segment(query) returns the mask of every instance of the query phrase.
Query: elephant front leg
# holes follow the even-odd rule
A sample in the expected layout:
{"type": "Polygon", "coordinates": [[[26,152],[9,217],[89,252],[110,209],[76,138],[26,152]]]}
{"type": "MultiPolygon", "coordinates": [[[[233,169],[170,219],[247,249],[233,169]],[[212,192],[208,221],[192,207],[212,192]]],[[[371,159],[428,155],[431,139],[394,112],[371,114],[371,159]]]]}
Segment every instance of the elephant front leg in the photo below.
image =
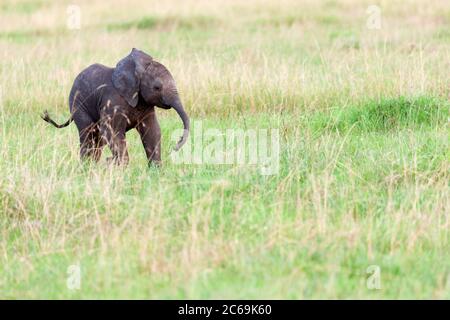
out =
{"type": "Polygon", "coordinates": [[[120,128],[116,128],[110,123],[105,123],[100,126],[100,131],[102,138],[108,145],[112,153],[112,160],[114,164],[121,165],[127,165],[129,161],[129,157],[127,149],[126,141],[125,136],[125,129],[120,128]]]}
{"type": "Polygon", "coordinates": [[[155,112],[153,111],[147,116],[138,124],[136,128],[139,133],[145,150],[149,165],[153,163],[158,166],[161,164],[161,132],[159,124],[157,120],[155,112]]]}

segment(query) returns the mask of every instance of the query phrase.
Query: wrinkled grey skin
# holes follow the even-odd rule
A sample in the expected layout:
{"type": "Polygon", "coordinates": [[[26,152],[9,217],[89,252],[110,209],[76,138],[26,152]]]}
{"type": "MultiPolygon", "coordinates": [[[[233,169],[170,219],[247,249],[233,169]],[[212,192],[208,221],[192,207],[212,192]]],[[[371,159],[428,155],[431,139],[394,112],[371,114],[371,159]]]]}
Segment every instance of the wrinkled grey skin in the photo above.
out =
{"type": "Polygon", "coordinates": [[[136,128],[140,135],[149,163],[159,164],[161,160],[160,150],[161,146],[161,134],[154,107],[166,109],[174,108],[182,120],[184,127],[184,133],[174,150],[177,150],[185,143],[189,133],[189,119],[180,100],[173,77],[165,67],[140,50],[133,49],[129,55],[120,61],[114,69],[98,64],[91,65],[79,74],[75,80],[69,98],[71,117],[65,124],[57,125],[45,112],[42,118],[48,122],[59,128],[67,126],[73,120],[78,128],[80,141],[80,159],[91,159],[96,161],[100,159],[103,146],[107,143],[112,151],[114,163],[127,165],[129,158],[126,145],[125,134],[128,130],[136,128]]]}

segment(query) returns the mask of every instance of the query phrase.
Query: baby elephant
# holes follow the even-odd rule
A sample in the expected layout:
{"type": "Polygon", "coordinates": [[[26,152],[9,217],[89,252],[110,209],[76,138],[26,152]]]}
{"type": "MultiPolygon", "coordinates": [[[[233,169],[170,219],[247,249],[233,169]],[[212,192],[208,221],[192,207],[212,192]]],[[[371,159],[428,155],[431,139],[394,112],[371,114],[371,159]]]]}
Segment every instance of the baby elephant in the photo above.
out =
{"type": "Polygon", "coordinates": [[[74,120],[79,132],[81,159],[92,159],[96,161],[100,159],[103,146],[107,143],[112,151],[113,159],[116,164],[127,164],[129,159],[125,139],[126,132],[135,127],[140,135],[149,163],[160,164],[161,159],[160,148],[161,133],[155,112],[155,106],[165,109],[174,108],[182,120],[184,127],[183,135],[175,147],[175,152],[186,142],[189,132],[189,119],[180,100],[174,80],[172,76],[165,66],[152,59],[152,57],[141,51],[133,48],[130,54],[119,62],[114,69],[100,64],[91,65],[79,74],[75,80],[69,96],[69,105],[71,116],[66,123],[59,125],[52,120],[46,110],[42,118],[59,129],[68,126],[74,120]]]}

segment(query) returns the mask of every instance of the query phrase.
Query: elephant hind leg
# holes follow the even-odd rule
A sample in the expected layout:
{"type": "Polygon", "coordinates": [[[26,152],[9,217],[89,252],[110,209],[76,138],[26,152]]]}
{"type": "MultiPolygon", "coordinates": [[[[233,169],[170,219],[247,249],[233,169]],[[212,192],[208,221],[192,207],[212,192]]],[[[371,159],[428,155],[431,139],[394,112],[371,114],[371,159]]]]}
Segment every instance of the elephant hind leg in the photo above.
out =
{"type": "Polygon", "coordinates": [[[112,153],[112,158],[106,159],[109,161],[117,165],[127,165],[129,161],[129,157],[127,149],[124,130],[114,130],[112,124],[107,122],[103,122],[105,123],[100,124],[100,134],[102,143],[105,144],[107,143],[112,153]]]}
{"type": "Polygon", "coordinates": [[[80,156],[81,160],[88,160],[92,159],[95,160],[94,157],[95,150],[96,144],[96,137],[95,130],[93,125],[87,127],[82,129],[79,134],[80,142],[80,156]]]}
{"type": "Polygon", "coordinates": [[[97,162],[101,159],[102,149],[105,143],[100,134],[97,124],[92,123],[87,126],[79,130],[80,146],[80,160],[93,160],[97,162]]]}
{"type": "Polygon", "coordinates": [[[101,135],[98,126],[96,126],[95,131],[92,133],[93,137],[93,146],[91,152],[91,156],[94,161],[98,162],[100,159],[102,154],[102,150],[106,143],[106,142],[101,135]]]}
{"type": "Polygon", "coordinates": [[[96,127],[95,123],[88,114],[82,111],[78,111],[73,114],[74,121],[76,125],[79,132],[80,150],[80,160],[86,160],[92,157],[92,150],[94,146],[95,136],[95,127],[96,127]]]}
{"type": "Polygon", "coordinates": [[[80,160],[94,160],[95,162],[99,161],[102,153],[102,148],[105,144],[101,138],[99,130],[98,125],[87,113],[82,111],[74,113],[74,120],[77,126],[79,132],[80,148],[80,160]]]}

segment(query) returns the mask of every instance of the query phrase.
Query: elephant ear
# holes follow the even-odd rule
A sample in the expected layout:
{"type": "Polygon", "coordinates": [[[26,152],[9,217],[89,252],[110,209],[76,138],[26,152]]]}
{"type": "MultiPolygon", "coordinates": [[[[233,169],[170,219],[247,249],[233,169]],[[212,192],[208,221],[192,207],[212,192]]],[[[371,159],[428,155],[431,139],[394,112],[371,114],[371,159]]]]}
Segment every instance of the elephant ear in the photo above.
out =
{"type": "Polygon", "coordinates": [[[117,89],[119,93],[132,107],[136,107],[138,101],[139,91],[139,80],[136,73],[136,65],[133,58],[131,53],[126,57],[119,61],[114,70],[112,76],[112,81],[115,88],[117,89]]]}
{"type": "Polygon", "coordinates": [[[136,107],[139,99],[139,92],[140,80],[146,68],[151,62],[152,58],[143,52],[134,48],[133,49],[130,54],[126,57],[119,61],[114,70],[112,76],[112,81],[114,86],[122,97],[133,107],[136,107]]]}
{"type": "Polygon", "coordinates": [[[146,68],[153,62],[153,58],[149,55],[140,50],[133,48],[131,53],[130,53],[136,65],[136,71],[139,78],[142,77],[143,73],[144,73],[146,68]]]}

